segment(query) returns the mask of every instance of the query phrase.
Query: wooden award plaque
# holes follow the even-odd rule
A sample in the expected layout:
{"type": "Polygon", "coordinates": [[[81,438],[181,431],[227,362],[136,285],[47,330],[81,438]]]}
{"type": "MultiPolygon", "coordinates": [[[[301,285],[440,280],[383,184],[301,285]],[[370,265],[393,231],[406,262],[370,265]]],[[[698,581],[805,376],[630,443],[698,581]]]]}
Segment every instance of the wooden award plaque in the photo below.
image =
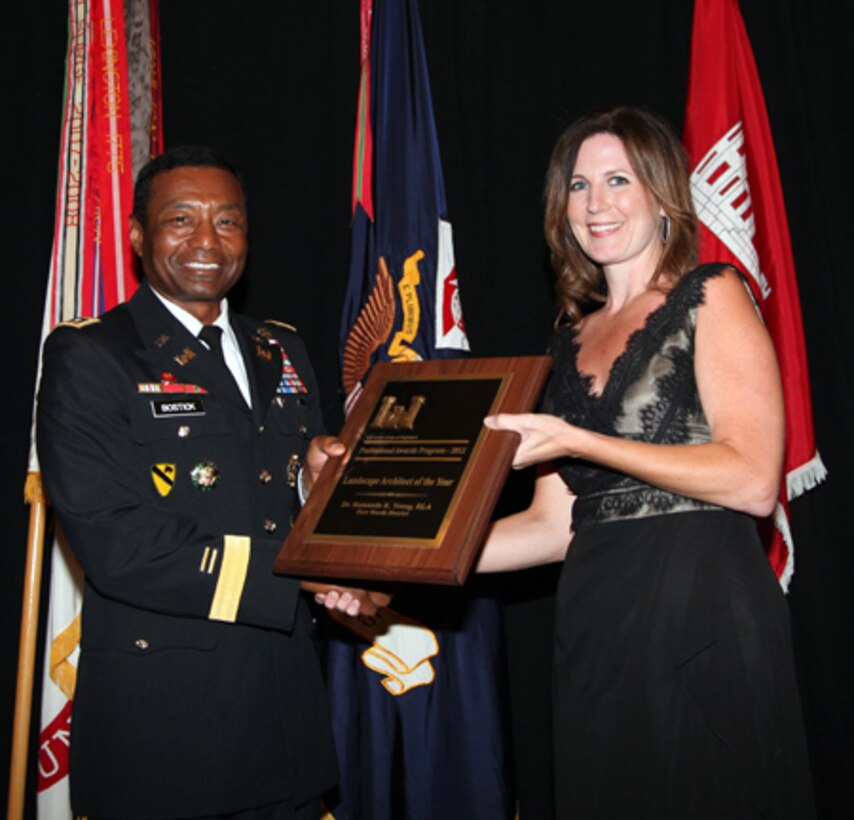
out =
{"type": "Polygon", "coordinates": [[[497,499],[508,474],[519,437],[515,433],[484,428],[483,417],[501,412],[529,412],[537,401],[552,362],[548,356],[437,360],[412,363],[382,363],[375,366],[357,403],[338,436],[348,448],[344,456],[328,460],[275,563],[275,572],[303,578],[313,577],[450,584],[464,583],[484,538],[497,499]]]}

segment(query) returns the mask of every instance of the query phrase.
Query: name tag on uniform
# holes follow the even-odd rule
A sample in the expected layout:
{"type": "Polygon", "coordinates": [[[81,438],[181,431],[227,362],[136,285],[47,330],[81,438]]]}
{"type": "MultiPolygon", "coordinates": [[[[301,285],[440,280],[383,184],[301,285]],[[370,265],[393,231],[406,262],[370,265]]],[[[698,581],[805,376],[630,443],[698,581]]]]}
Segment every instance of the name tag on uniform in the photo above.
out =
{"type": "Polygon", "coordinates": [[[154,418],[164,418],[184,416],[198,416],[206,414],[202,398],[189,397],[177,399],[178,398],[153,398],[150,403],[154,418]]]}

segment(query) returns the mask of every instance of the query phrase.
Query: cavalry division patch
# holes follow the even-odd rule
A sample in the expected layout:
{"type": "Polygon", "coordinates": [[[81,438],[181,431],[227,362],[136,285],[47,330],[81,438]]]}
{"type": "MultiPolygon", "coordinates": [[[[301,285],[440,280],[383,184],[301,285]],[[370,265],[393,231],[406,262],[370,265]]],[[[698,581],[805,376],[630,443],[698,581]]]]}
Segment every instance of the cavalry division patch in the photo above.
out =
{"type": "Polygon", "coordinates": [[[151,466],[150,471],[151,477],[155,487],[161,497],[167,497],[173,488],[177,469],[175,463],[159,463],[151,466]]]}

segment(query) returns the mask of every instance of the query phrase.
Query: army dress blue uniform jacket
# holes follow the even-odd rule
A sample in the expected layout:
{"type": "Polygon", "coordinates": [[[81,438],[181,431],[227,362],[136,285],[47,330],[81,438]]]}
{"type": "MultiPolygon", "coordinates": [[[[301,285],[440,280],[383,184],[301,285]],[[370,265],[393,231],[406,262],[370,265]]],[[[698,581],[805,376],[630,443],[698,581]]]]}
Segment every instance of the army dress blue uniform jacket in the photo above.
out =
{"type": "Polygon", "coordinates": [[[271,568],[299,505],[293,479],[311,437],[323,430],[316,383],[303,344],[291,329],[230,314],[249,374],[254,407],[250,411],[230,375],[143,284],[131,300],[90,323],[58,327],[46,341],[38,406],[38,451],[46,490],[67,540],[85,571],[81,651],[71,729],[71,787],[74,812],[94,816],[184,817],[223,814],[293,798],[297,805],[324,792],[337,778],[331,732],[309,610],[294,579],[274,575],[271,568]]]}

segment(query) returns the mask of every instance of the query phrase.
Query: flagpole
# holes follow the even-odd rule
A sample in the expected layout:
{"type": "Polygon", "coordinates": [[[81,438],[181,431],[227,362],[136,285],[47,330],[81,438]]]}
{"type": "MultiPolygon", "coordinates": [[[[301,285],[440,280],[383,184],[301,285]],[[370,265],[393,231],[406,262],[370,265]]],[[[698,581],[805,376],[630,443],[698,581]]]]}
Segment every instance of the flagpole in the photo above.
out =
{"type": "Polygon", "coordinates": [[[46,519],[46,503],[42,489],[40,473],[32,472],[27,475],[25,490],[25,500],[30,506],[30,510],[20,632],[18,665],[7,810],[7,820],[22,820],[25,806],[25,793],[32,706],[35,662],[38,627],[46,519]]]}

